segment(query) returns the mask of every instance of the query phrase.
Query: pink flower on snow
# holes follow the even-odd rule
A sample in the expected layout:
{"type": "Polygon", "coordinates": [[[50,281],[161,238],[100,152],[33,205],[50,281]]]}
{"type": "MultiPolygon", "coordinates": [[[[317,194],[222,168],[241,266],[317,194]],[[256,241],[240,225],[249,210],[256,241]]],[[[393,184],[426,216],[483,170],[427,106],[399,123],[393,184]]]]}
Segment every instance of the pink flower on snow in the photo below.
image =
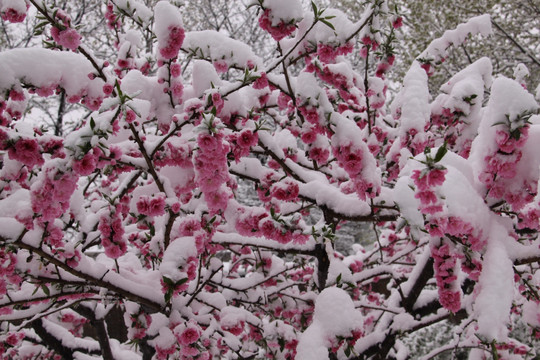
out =
{"type": "Polygon", "coordinates": [[[461,297],[459,291],[454,291],[447,289],[439,289],[439,301],[443,307],[449,310],[454,313],[457,313],[461,308],[461,297]]]}
{"type": "Polygon", "coordinates": [[[272,24],[272,17],[270,9],[266,9],[259,19],[259,24],[262,29],[270,33],[274,40],[279,41],[285,37],[291,34],[297,28],[292,24],[287,24],[282,20],[278,25],[274,26],[272,24]]]}
{"type": "Polygon", "coordinates": [[[58,43],[64,47],[74,51],[79,47],[81,38],[80,34],[74,29],[69,28],[69,29],[64,30],[59,33],[59,39],[58,43]]]}
{"type": "Polygon", "coordinates": [[[206,201],[209,208],[212,212],[216,212],[220,210],[224,211],[227,207],[229,198],[228,193],[220,189],[216,191],[205,192],[204,197],[205,201],[206,201]]]}
{"type": "Polygon", "coordinates": [[[31,168],[37,165],[41,165],[45,162],[41,155],[38,143],[36,139],[19,139],[15,144],[15,146],[9,148],[8,153],[10,158],[21,162],[27,166],[31,168]]]}
{"type": "Polygon", "coordinates": [[[4,21],[8,21],[14,23],[18,23],[22,22],[25,18],[26,17],[26,13],[22,13],[13,8],[7,8],[1,13],[1,17],[4,21]]]}
{"type": "Polygon", "coordinates": [[[189,326],[179,335],[178,339],[181,345],[182,345],[186,346],[194,343],[199,339],[200,335],[200,334],[197,328],[190,326],[189,326]]]}
{"type": "Polygon", "coordinates": [[[160,55],[167,60],[172,59],[176,57],[183,43],[185,36],[184,29],[179,26],[172,26],[168,29],[169,31],[169,37],[166,45],[160,48],[160,55]]]}
{"type": "Polygon", "coordinates": [[[254,89],[263,89],[267,87],[269,85],[268,80],[266,73],[263,72],[259,78],[258,79],[254,81],[253,86],[254,89]]]}
{"type": "Polygon", "coordinates": [[[239,135],[237,138],[237,142],[239,146],[244,147],[249,147],[257,145],[258,141],[258,136],[255,132],[254,134],[250,129],[245,129],[239,133],[239,135]]]}
{"type": "Polygon", "coordinates": [[[220,142],[218,138],[209,134],[204,133],[200,135],[199,134],[197,141],[197,143],[201,150],[205,152],[212,152],[218,150],[219,146],[220,146],[220,142]]]}
{"type": "Polygon", "coordinates": [[[95,169],[97,165],[97,160],[93,153],[88,152],[83,158],[79,160],[75,160],[73,163],[73,169],[78,175],[85,176],[91,174],[95,169]]]}
{"type": "Polygon", "coordinates": [[[226,73],[229,67],[227,63],[223,60],[216,60],[218,61],[214,61],[213,64],[215,68],[218,73],[226,73]]]}
{"type": "Polygon", "coordinates": [[[142,196],[137,203],[137,209],[141,214],[149,216],[159,216],[164,214],[165,210],[165,198],[163,195],[159,195],[155,197],[142,196]]]}
{"type": "Polygon", "coordinates": [[[446,169],[432,169],[427,175],[428,184],[431,186],[438,186],[443,184],[444,182],[447,171],[446,169]]]}

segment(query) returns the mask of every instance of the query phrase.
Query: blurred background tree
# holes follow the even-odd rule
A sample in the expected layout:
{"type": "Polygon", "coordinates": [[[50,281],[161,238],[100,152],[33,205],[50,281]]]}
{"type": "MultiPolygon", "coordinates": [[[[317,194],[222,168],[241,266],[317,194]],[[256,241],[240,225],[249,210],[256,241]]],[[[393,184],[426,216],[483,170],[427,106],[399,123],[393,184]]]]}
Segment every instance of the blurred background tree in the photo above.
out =
{"type": "MultiPolygon", "coordinates": [[[[430,0],[424,1],[397,0],[392,3],[403,17],[403,28],[399,35],[407,46],[395,50],[398,54],[397,58],[401,62],[396,64],[393,76],[397,79],[401,79],[413,61],[429,44],[432,40],[439,37],[448,29],[452,29],[469,18],[483,14],[491,14],[494,35],[488,38],[472,38],[465,44],[454,50],[443,64],[439,66],[430,81],[431,90],[436,89],[460,69],[484,56],[489,56],[493,62],[494,72],[513,78],[516,65],[523,63],[531,74],[524,80],[529,89],[534,90],[540,81],[540,6],[539,0],[517,0],[513,1],[495,0],[466,0],[458,2],[430,0]]],[[[359,15],[365,2],[354,0],[331,1],[331,5],[340,9],[353,19],[359,15]]]]}

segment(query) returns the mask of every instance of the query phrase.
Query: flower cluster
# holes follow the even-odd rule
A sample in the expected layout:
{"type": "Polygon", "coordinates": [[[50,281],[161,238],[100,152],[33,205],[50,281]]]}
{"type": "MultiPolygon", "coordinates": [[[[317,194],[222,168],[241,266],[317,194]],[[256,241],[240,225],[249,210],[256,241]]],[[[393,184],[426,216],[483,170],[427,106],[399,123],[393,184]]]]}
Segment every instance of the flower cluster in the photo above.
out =
{"type": "Polygon", "coordinates": [[[270,189],[271,196],[279,200],[284,201],[296,201],[299,194],[299,187],[297,183],[291,179],[287,178],[281,181],[273,183],[270,189]]]}
{"type": "Polygon", "coordinates": [[[18,23],[23,22],[26,17],[26,12],[29,6],[27,2],[21,1],[10,1],[12,2],[7,2],[3,4],[1,13],[0,13],[2,20],[7,21],[14,23],[18,23]]]}
{"type": "Polygon", "coordinates": [[[180,50],[185,37],[184,29],[180,26],[168,26],[168,33],[167,42],[159,44],[159,53],[164,59],[168,60],[176,58],[180,50]]]}
{"type": "Polygon", "coordinates": [[[65,324],[69,327],[69,332],[77,336],[82,336],[83,326],[84,324],[89,323],[87,319],[81,316],[80,316],[73,312],[63,312],[59,317],[60,321],[65,324]]]}
{"type": "Polygon", "coordinates": [[[78,177],[69,172],[63,172],[56,168],[49,167],[41,172],[41,181],[35,182],[31,188],[31,195],[32,211],[40,216],[42,222],[47,222],[59,217],[69,209],[70,199],[77,186],[78,177]]]}
{"type": "Polygon", "coordinates": [[[497,147],[496,151],[485,156],[484,160],[485,166],[479,176],[479,180],[486,185],[488,192],[488,196],[493,199],[504,199],[509,203],[514,211],[519,211],[526,203],[531,201],[535,192],[532,188],[535,184],[530,184],[525,182],[517,189],[511,185],[516,183],[517,166],[522,157],[522,148],[525,144],[528,138],[529,125],[525,125],[512,131],[507,127],[497,130],[495,136],[495,140],[497,147]]]}
{"type": "Polygon", "coordinates": [[[284,220],[273,218],[267,211],[262,208],[253,208],[251,209],[240,207],[237,211],[239,215],[236,222],[236,230],[242,235],[246,236],[263,237],[285,244],[292,242],[302,244],[308,240],[309,236],[305,234],[295,221],[290,224],[286,224],[284,220]]]}
{"type": "Polygon", "coordinates": [[[193,168],[193,163],[191,159],[193,154],[192,147],[188,144],[183,142],[175,141],[171,139],[171,140],[165,143],[162,149],[156,153],[155,160],[156,165],[160,167],[167,166],[177,166],[186,169],[193,168]]]}
{"type": "Polygon", "coordinates": [[[45,162],[41,154],[41,150],[37,140],[30,138],[21,138],[15,142],[14,145],[8,148],[8,154],[10,158],[19,161],[30,168],[41,165],[45,162]]]}
{"type": "Polygon", "coordinates": [[[76,30],[71,27],[71,20],[69,16],[62,10],[58,10],[55,14],[57,21],[58,19],[59,25],[51,26],[51,35],[54,40],[57,44],[73,51],[77,50],[80,44],[81,38],[80,34],[76,30]]]}
{"type": "Polygon", "coordinates": [[[127,249],[127,244],[124,235],[125,232],[119,212],[113,210],[109,214],[105,214],[100,217],[98,229],[101,233],[101,243],[107,256],[111,258],[116,259],[124,254],[127,249]]]}
{"type": "Polygon", "coordinates": [[[249,155],[251,147],[257,145],[258,141],[258,135],[250,129],[244,129],[244,130],[227,135],[226,139],[230,143],[232,153],[236,162],[239,162],[242,157],[249,155]]]}
{"type": "Polygon", "coordinates": [[[7,293],[8,288],[8,284],[13,284],[17,286],[21,283],[22,279],[17,273],[15,268],[17,264],[17,258],[15,254],[4,247],[0,248],[0,295],[3,296],[7,293]]]}
{"type": "Polygon", "coordinates": [[[351,183],[345,185],[345,191],[351,193],[356,192],[360,199],[365,200],[368,198],[373,198],[380,192],[380,186],[367,179],[364,173],[364,161],[368,151],[366,144],[357,145],[349,142],[338,146],[333,146],[332,149],[333,154],[337,161],[339,166],[343,168],[349,175],[351,183]]]}
{"type": "Polygon", "coordinates": [[[317,55],[320,61],[324,63],[334,63],[337,56],[342,55],[347,55],[353,51],[353,42],[348,42],[342,45],[335,46],[328,44],[319,43],[317,47],[317,55]]]}
{"type": "Polygon", "coordinates": [[[107,24],[108,28],[112,30],[119,29],[122,24],[120,20],[116,14],[114,12],[114,8],[112,3],[108,2],[106,7],[105,18],[107,20],[107,24]]]}
{"type": "Polygon", "coordinates": [[[432,168],[434,169],[414,170],[411,177],[413,180],[416,187],[416,191],[415,198],[420,199],[420,209],[422,213],[432,215],[442,211],[443,209],[442,203],[436,193],[436,188],[444,183],[445,177],[447,170],[440,168],[432,168]]]}
{"type": "Polygon", "coordinates": [[[77,175],[82,176],[90,175],[96,168],[98,163],[99,157],[96,152],[91,151],[86,154],[79,160],[74,160],[72,166],[74,171],[77,175]]]}
{"type": "Polygon", "coordinates": [[[229,179],[227,168],[227,154],[229,151],[229,145],[224,142],[222,133],[213,134],[207,133],[201,133],[198,137],[197,142],[199,149],[195,155],[194,163],[196,174],[196,181],[202,193],[210,210],[214,212],[223,211],[227,208],[229,193],[223,186],[229,179]]]}
{"type": "Polygon", "coordinates": [[[451,252],[449,244],[444,243],[439,246],[432,246],[431,253],[434,260],[434,266],[435,276],[437,284],[440,304],[445,308],[455,313],[461,309],[461,291],[457,282],[457,276],[454,274],[456,265],[456,257],[451,252]]]}
{"type": "Polygon", "coordinates": [[[141,196],[137,202],[137,209],[140,214],[148,216],[160,216],[164,214],[166,205],[165,200],[165,194],[161,193],[160,194],[149,196],[141,196]]]}
{"type": "Polygon", "coordinates": [[[265,9],[263,13],[259,19],[259,24],[261,28],[269,33],[274,39],[274,40],[279,41],[294,32],[296,28],[294,23],[287,23],[282,20],[276,25],[273,25],[273,18],[272,13],[270,9],[265,9]]]}
{"type": "Polygon", "coordinates": [[[146,332],[152,323],[152,317],[148,314],[144,312],[142,308],[138,307],[138,309],[132,313],[128,314],[127,312],[125,315],[125,320],[127,324],[128,336],[130,339],[137,340],[144,338],[146,336],[146,332]]]}

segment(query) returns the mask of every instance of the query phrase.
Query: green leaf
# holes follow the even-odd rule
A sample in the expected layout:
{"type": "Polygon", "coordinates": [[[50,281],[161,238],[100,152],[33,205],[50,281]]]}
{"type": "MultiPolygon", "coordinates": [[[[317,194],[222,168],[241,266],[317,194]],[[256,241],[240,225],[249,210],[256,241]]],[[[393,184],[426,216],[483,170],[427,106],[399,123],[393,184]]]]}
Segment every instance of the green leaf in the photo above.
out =
{"type": "Polygon", "coordinates": [[[166,294],[164,296],[165,302],[168,303],[169,303],[171,299],[173,294],[173,290],[171,289],[169,290],[168,290],[166,294]]]}
{"type": "Polygon", "coordinates": [[[316,17],[317,17],[318,13],[318,10],[316,5],[312,0],[311,3],[312,9],[316,17]]]}
{"type": "Polygon", "coordinates": [[[342,274],[341,273],[337,276],[336,280],[336,284],[339,284],[340,283],[342,278],[342,274]]]}
{"type": "Polygon", "coordinates": [[[179,280],[175,283],[175,286],[179,286],[187,282],[188,280],[188,278],[184,278],[179,280]]]}
{"type": "Polygon", "coordinates": [[[174,286],[175,284],[175,282],[171,279],[165,276],[162,276],[162,279],[164,283],[170,286],[174,286]]]}
{"type": "Polygon", "coordinates": [[[442,145],[444,146],[439,147],[439,148],[434,159],[434,162],[439,162],[445,155],[448,151],[447,147],[446,146],[446,142],[442,145]]]}
{"type": "Polygon", "coordinates": [[[279,339],[278,337],[278,343],[280,347],[280,351],[283,351],[285,347],[285,341],[284,339],[280,337],[279,339]]]}
{"type": "Polygon", "coordinates": [[[328,20],[324,19],[320,19],[320,20],[323,24],[327,26],[331,29],[335,31],[336,29],[328,20]]]}
{"type": "Polygon", "coordinates": [[[95,121],[92,116],[90,119],[90,126],[92,130],[94,130],[96,123],[95,125],[95,121]]]}
{"type": "Polygon", "coordinates": [[[41,287],[44,293],[48,296],[50,296],[50,292],[48,287],[44,284],[42,284],[41,287]]]}

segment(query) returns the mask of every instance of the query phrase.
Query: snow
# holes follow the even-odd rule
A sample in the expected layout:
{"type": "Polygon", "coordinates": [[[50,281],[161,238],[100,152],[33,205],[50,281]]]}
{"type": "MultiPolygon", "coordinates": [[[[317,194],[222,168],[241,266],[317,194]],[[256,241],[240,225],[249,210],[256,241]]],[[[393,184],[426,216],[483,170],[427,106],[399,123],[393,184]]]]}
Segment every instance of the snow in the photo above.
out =
{"type": "Polygon", "coordinates": [[[255,324],[259,323],[260,319],[258,318],[249,311],[245,309],[233,306],[227,306],[221,309],[221,317],[220,322],[221,326],[226,327],[233,327],[241,322],[249,322],[255,324]]]}
{"type": "Polygon", "coordinates": [[[203,31],[194,31],[186,33],[182,48],[197,58],[207,59],[213,61],[224,61],[230,67],[235,65],[244,68],[248,68],[248,62],[254,65],[261,65],[262,61],[259,57],[255,55],[251,47],[240,41],[231,38],[219,32],[211,30],[205,30],[203,31]]]}
{"type": "Polygon", "coordinates": [[[175,281],[181,280],[185,275],[184,273],[179,271],[178,268],[186,263],[189,256],[197,256],[197,250],[195,245],[195,241],[193,237],[180,237],[171,242],[163,254],[163,259],[159,269],[161,273],[175,281]]]}
{"type": "Polygon", "coordinates": [[[271,10],[272,20],[272,26],[277,26],[281,22],[289,23],[293,21],[302,19],[303,15],[302,3],[298,0],[264,0],[262,4],[263,7],[271,10]]]}
{"type": "Polygon", "coordinates": [[[15,219],[11,217],[0,217],[0,231],[1,237],[7,240],[15,241],[21,234],[24,230],[24,225],[15,219]]]}
{"type": "Polygon", "coordinates": [[[175,345],[177,341],[175,336],[171,330],[169,328],[165,326],[161,326],[160,328],[159,326],[159,334],[153,341],[154,345],[162,349],[167,349],[175,345]]]}
{"type": "Polygon", "coordinates": [[[26,13],[27,9],[27,5],[25,1],[26,0],[4,0],[0,1],[0,12],[4,12],[9,9],[14,9],[17,13],[22,14],[26,13]]]}
{"type": "Polygon", "coordinates": [[[352,330],[362,327],[362,315],[356,310],[353,302],[347,292],[339,288],[325,288],[316,299],[313,320],[310,326],[300,335],[297,350],[297,358],[304,359],[324,360],[328,359],[328,347],[332,344],[328,341],[336,336],[349,337],[352,330]]]}
{"type": "MultiPolygon", "coordinates": [[[[206,90],[210,89],[214,86],[220,86],[222,83],[213,65],[207,61],[201,60],[195,60],[193,66],[192,71],[192,75],[193,97],[200,97],[204,92],[206,90]]],[[[189,103],[185,103],[185,108],[189,107],[189,103]]]]}
{"type": "Polygon", "coordinates": [[[96,72],[91,63],[82,55],[77,53],[56,51],[39,48],[20,48],[0,52],[0,91],[8,90],[14,87],[19,87],[21,83],[28,84],[38,87],[48,87],[58,85],[65,89],[68,95],[83,95],[87,94],[92,97],[102,97],[103,80],[97,78],[90,81],[88,74],[96,72]]]}
{"type": "Polygon", "coordinates": [[[81,348],[91,350],[100,350],[99,344],[96,340],[76,337],[72,334],[64,327],[51,321],[42,318],[43,326],[47,332],[53,335],[57,339],[59,339],[64,347],[71,348],[81,348]]]}
{"type": "Polygon", "coordinates": [[[509,259],[504,247],[504,242],[508,236],[505,228],[494,222],[492,225],[486,252],[484,256],[483,267],[478,284],[479,288],[479,292],[475,302],[474,307],[478,320],[478,334],[489,341],[493,340],[504,341],[508,333],[507,326],[514,296],[513,264],[509,259]]]}
{"type": "Polygon", "coordinates": [[[297,25],[298,29],[295,36],[291,38],[286,38],[280,41],[284,53],[291,52],[290,56],[293,58],[297,56],[307,48],[311,47],[315,44],[329,44],[336,47],[345,44],[346,40],[351,36],[362,23],[365,18],[356,23],[352,23],[342,11],[330,8],[325,10],[322,17],[334,17],[326,20],[334,26],[334,30],[324,23],[319,22],[308,32],[314,21],[314,16],[312,12],[305,13],[302,20],[297,25]]]}
{"type": "Polygon", "coordinates": [[[307,183],[299,185],[300,194],[314,200],[320,206],[327,206],[332,209],[337,213],[352,217],[357,216],[367,216],[370,212],[370,208],[368,203],[359,199],[357,195],[355,194],[346,195],[337,188],[331,185],[318,181],[311,181],[307,183]]]}
{"type": "Polygon", "coordinates": [[[154,31],[156,35],[158,42],[162,44],[166,44],[169,38],[170,34],[170,29],[176,26],[182,27],[183,23],[182,18],[177,8],[167,1],[159,1],[154,7],[154,31]]]}
{"type": "Polygon", "coordinates": [[[398,111],[401,112],[399,134],[403,136],[412,129],[415,129],[418,133],[423,132],[425,124],[429,122],[430,118],[430,113],[429,102],[430,96],[427,84],[427,75],[424,69],[421,68],[419,63],[414,62],[403,80],[403,87],[396,97],[391,106],[392,113],[396,116],[398,111]]]}
{"type": "Polygon", "coordinates": [[[118,8],[132,15],[134,19],[141,21],[144,25],[148,26],[153,16],[153,12],[149,8],[144,5],[144,3],[138,0],[115,0],[114,3],[118,8]]]}
{"type": "MultiPolygon", "coordinates": [[[[497,151],[497,145],[495,141],[495,135],[500,125],[507,125],[512,130],[524,125],[524,121],[519,119],[520,115],[528,112],[532,112],[539,108],[533,95],[529,93],[517,82],[511,79],[504,77],[499,77],[495,79],[491,88],[491,95],[486,108],[483,112],[478,131],[478,135],[474,140],[471,147],[471,154],[469,159],[477,177],[483,170],[485,166],[484,157],[497,151]]],[[[516,182],[520,186],[519,182],[516,182]]]]}
{"type": "Polygon", "coordinates": [[[491,20],[490,15],[486,14],[471,18],[465,23],[459,24],[455,30],[448,30],[444,32],[443,36],[437,39],[433,40],[417,59],[433,59],[438,60],[446,58],[449,55],[448,48],[453,45],[458,45],[464,42],[469,35],[475,35],[480,34],[486,36],[490,35],[492,33],[491,24],[491,20]]]}

